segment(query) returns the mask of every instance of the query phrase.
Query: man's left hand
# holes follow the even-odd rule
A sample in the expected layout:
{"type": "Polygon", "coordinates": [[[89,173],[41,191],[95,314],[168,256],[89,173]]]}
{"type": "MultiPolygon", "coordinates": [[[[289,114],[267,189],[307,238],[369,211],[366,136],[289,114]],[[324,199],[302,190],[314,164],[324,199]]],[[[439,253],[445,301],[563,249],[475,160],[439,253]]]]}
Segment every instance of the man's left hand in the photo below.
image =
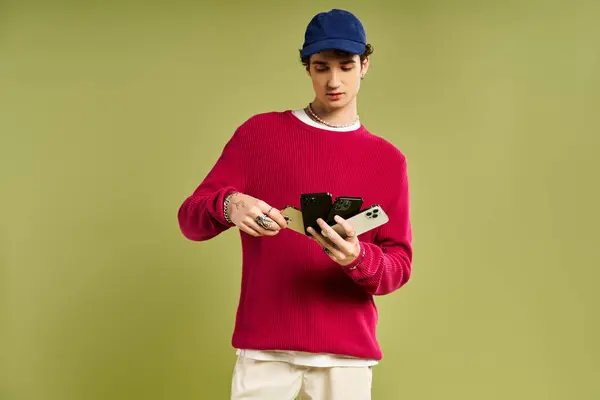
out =
{"type": "Polygon", "coordinates": [[[326,254],[334,261],[343,266],[349,265],[356,260],[360,253],[360,245],[353,229],[341,216],[335,216],[335,220],[345,231],[347,237],[343,238],[322,219],[316,220],[322,231],[326,231],[327,238],[309,227],[308,230],[312,237],[323,249],[326,254]]]}

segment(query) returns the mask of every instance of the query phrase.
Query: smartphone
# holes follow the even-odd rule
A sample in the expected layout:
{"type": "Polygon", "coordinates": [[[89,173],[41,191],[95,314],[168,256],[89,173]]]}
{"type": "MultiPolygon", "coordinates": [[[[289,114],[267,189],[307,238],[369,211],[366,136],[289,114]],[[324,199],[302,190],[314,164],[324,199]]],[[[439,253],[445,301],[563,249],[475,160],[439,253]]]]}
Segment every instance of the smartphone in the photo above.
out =
{"type": "MultiPolygon", "coordinates": [[[[352,226],[357,236],[376,228],[389,222],[389,218],[381,206],[377,204],[375,204],[362,211],[358,214],[346,220],[349,225],[352,226]]],[[[336,224],[331,227],[343,238],[347,237],[345,230],[340,224],[336,224]]],[[[327,237],[326,232],[322,232],[323,237],[327,237]]]]}
{"type": "Polygon", "coordinates": [[[302,214],[301,210],[293,206],[287,205],[281,212],[281,213],[286,221],[289,229],[290,229],[301,234],[305,234],[302,214]]]}
{"type": "Polygon", "coordinates": [[[303,222],[305,234],[309,235],[307,228],[311,227],[316,231],[320,233],[321,229],[316,221],[320,218],[326,221],[331,210],[332,206],[332,195],[327,192],[321,192],[319,193],[313,193],[301,194],[300,199],[303,222]]]}
{"type": "Polygon", "coordinates": [[[347,219],[359,213],[361,208],[363,204],[363,199],[359,197],[338,196],[335,200],[326,221],[328,225],[332,225],[336,224],[334,217],[338,215],[344,219],[347,219]]]}

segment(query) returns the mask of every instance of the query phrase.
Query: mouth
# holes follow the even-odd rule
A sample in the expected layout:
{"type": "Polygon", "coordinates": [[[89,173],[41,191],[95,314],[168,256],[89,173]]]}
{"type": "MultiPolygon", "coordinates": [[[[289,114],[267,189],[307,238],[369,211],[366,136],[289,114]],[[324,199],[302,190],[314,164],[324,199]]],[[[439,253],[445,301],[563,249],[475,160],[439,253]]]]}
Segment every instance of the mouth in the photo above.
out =
{"type": "Polygon", "coordinates": [[[344,93],[336,92],[334,93],[327,93],[327,97],[329,97],[331,99],[339,99],[343,94],[344,93]]]}

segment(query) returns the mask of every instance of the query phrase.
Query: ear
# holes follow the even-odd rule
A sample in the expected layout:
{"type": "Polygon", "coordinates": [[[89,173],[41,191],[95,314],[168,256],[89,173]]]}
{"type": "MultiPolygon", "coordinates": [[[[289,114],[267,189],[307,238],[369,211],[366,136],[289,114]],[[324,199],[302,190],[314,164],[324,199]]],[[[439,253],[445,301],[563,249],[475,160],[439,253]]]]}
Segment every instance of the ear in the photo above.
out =
{"type": "Polygon", "coordinates": [[[361,72],[362,76],[365,76],[368,70],[370,62],[370,58],[366,56],[365,60],[362,61],[361,66],[361,72]]]}

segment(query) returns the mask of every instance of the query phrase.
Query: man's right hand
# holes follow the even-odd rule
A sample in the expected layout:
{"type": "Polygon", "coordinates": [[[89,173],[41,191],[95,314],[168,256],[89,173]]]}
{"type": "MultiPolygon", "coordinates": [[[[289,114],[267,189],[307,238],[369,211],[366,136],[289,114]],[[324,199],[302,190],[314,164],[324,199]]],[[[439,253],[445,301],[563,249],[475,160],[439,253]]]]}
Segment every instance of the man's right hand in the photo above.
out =
{"type": "Polygon", "coordinates": [[[265,236],[273,236],[279,233],[280,230],[287,228],[287,223],[280,211],[263,201],[242,193],[236,193],[231,197],[228,211],[228,215],[231,221],[241,230],[254,237],[265,236]],[[258,224],[257,219],[258,216],[267,216],[266,220],[268,224],[266,229],[258,224]]]}

